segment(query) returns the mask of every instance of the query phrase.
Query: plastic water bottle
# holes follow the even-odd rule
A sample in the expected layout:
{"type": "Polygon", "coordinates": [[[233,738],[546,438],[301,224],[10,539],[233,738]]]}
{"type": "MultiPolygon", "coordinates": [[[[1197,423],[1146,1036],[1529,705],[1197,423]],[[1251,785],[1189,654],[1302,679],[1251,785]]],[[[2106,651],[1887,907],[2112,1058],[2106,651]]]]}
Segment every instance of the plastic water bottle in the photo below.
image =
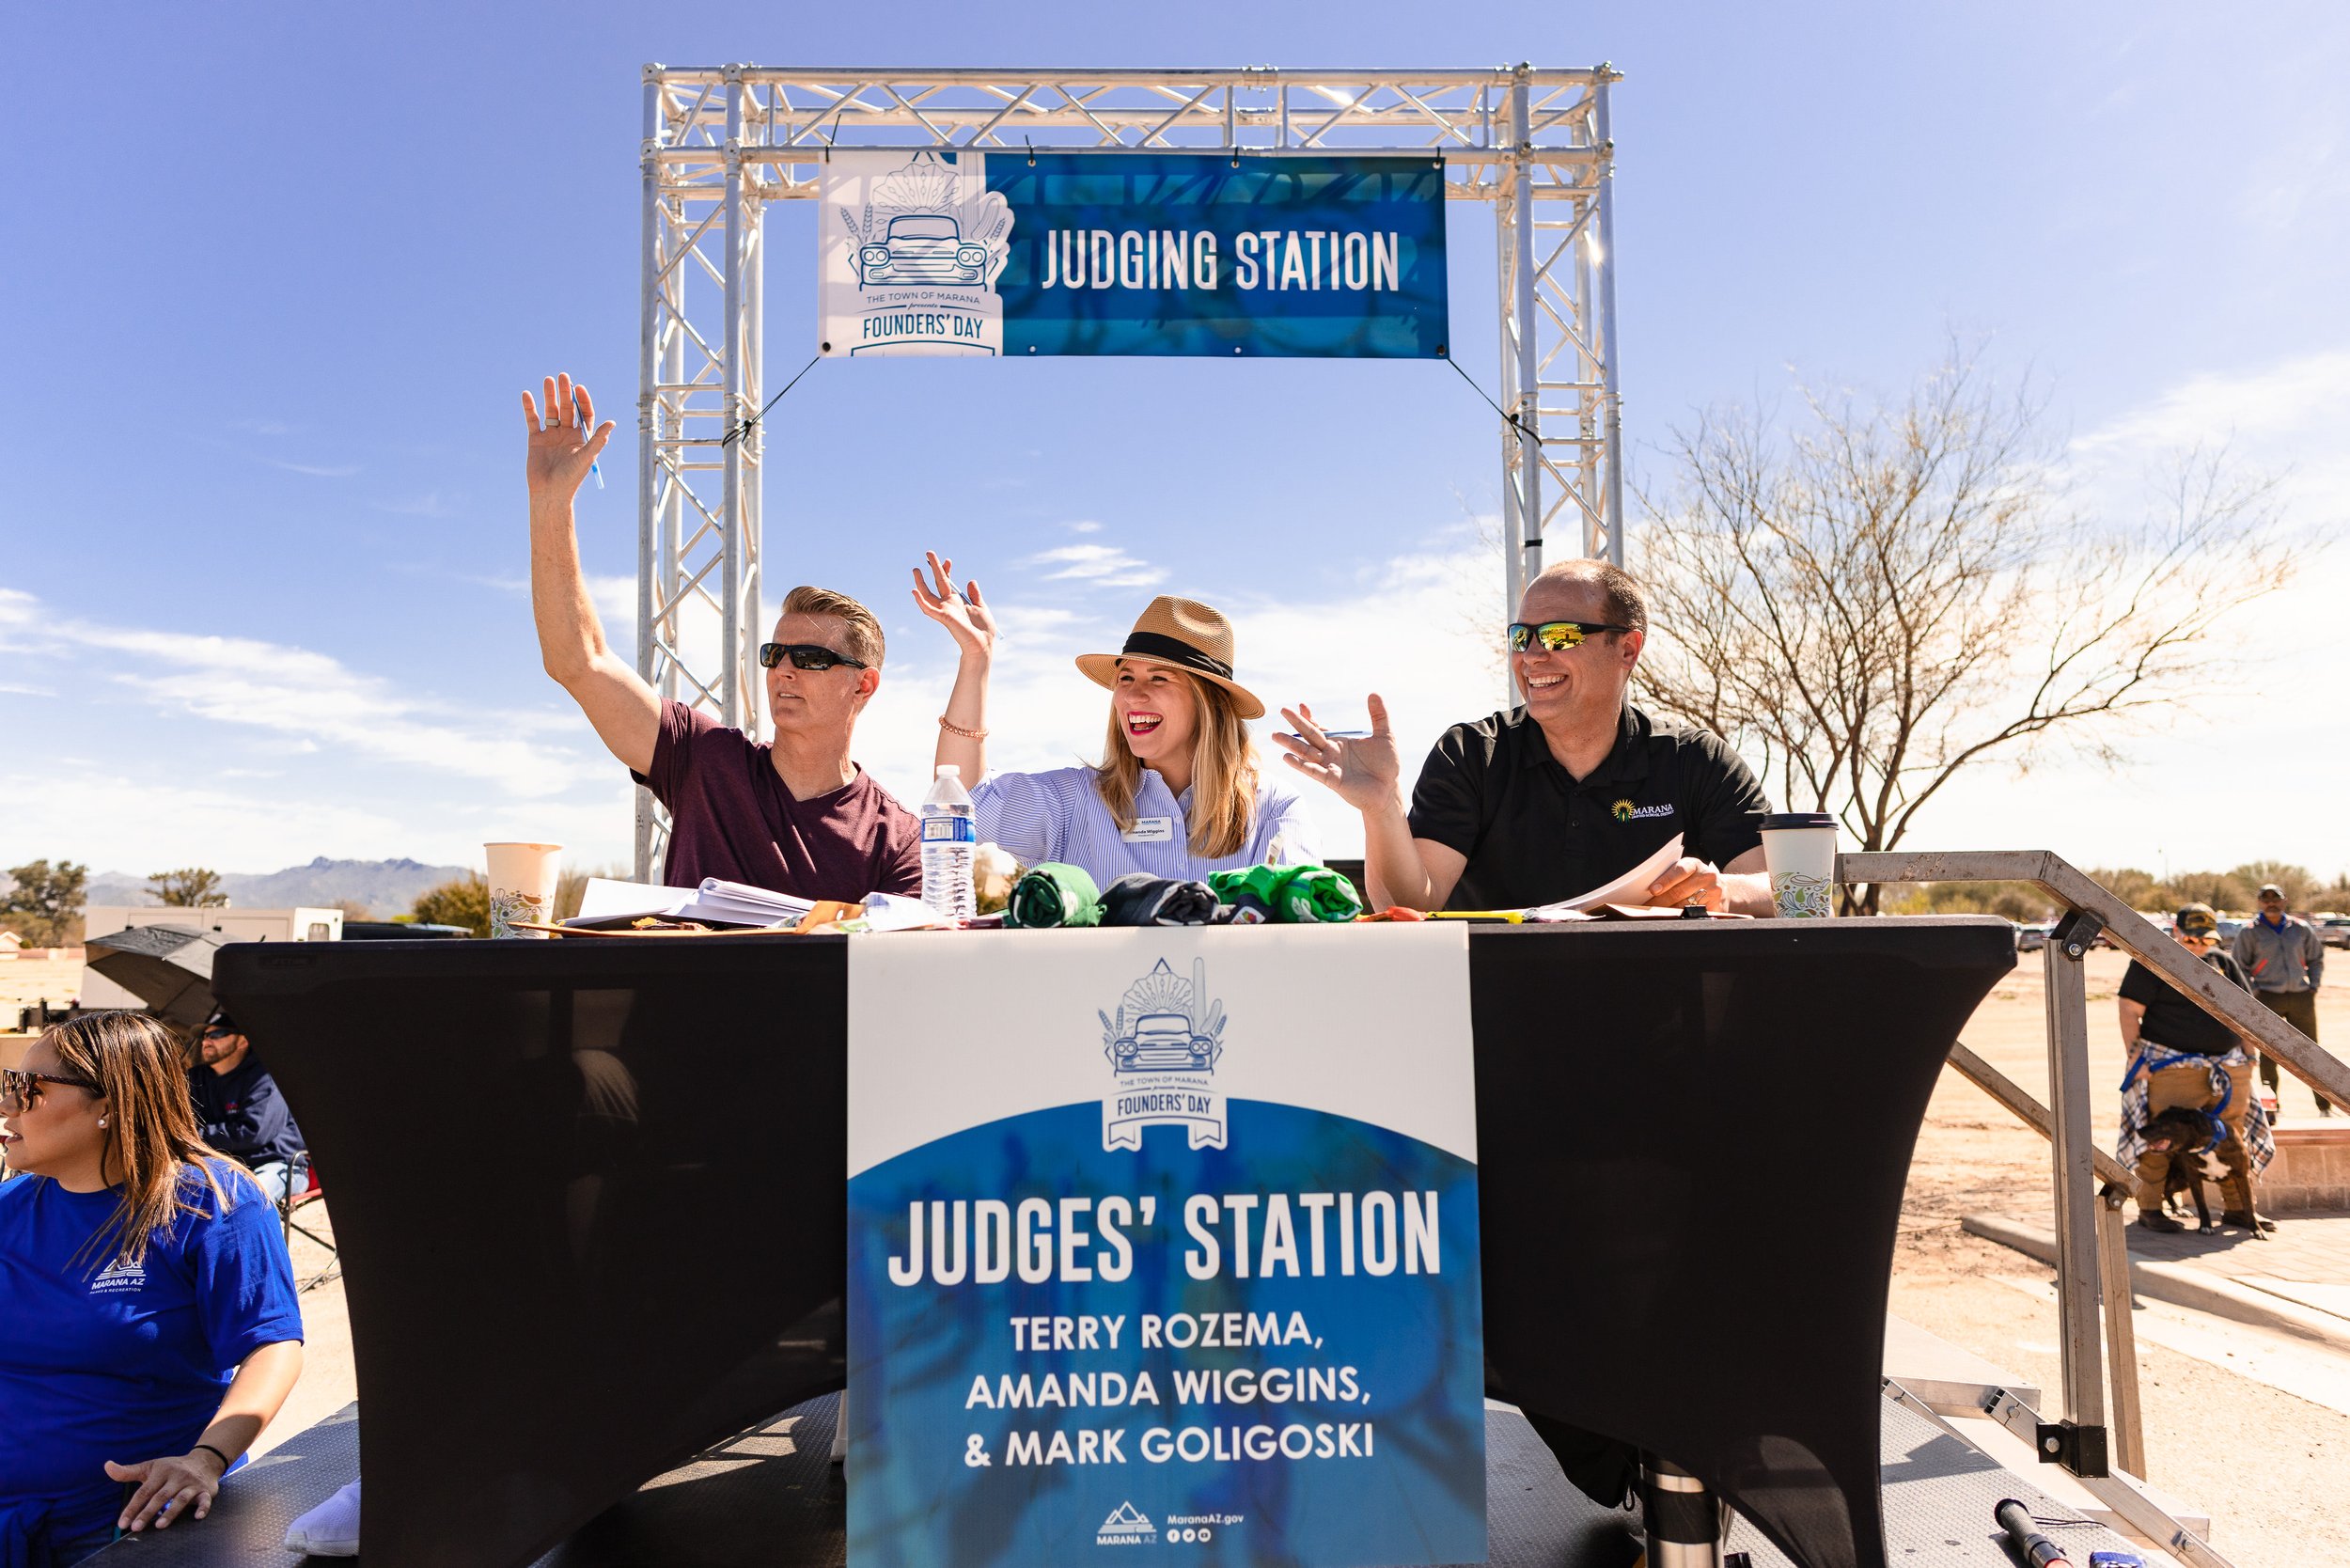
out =
{"type": "Polygon", "coordinates": [[[970,919],[975,914],[974,862],[976,847],[976,824],[973,802],[961,782],[959,765],[946,764],[937,766],[935,782],[921,805],[922,902],[942,917],[958,920],[970,919]]]}

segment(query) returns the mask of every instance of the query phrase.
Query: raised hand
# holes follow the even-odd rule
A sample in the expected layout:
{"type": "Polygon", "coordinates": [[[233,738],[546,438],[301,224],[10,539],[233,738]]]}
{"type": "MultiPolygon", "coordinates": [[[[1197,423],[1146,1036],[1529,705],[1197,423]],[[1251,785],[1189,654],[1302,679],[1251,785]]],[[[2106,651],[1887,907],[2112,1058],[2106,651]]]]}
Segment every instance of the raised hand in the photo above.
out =
{"type": "Polygon", "coordinates": [[[931,576],[926,582],[923,567],[913,568],[914,596],[922,613],[947,628],[964,654],[990,655],[997,637],[997,627],[975,580],[965,582],[959,591],[951,577],[952,560],[926,551],[926,564],[931,576]]]}
{"type": "Polygon", "coordinates": [[[1280,711],[1296,733],[1275,735],[1290,766],[1329,787],[1350,805],[1364,812],[1375,812],[1397,799],[1400,764],[1384,701],[1376,693],[1367,698],[1372,731],[1366,737],[1333,737],[1319,726],[1307,704],[1280,711]]]}
{"type": "Polygon", "coordinates": [[[545,416],[527,390],[522,396],[528,431],[526,478],[533,506],[547,503],[568,504],[585,479],[616,427],[611,420],[596,426],[592,400],[585,385],[575,385],[567,373],[544,379],[545,416]]]}

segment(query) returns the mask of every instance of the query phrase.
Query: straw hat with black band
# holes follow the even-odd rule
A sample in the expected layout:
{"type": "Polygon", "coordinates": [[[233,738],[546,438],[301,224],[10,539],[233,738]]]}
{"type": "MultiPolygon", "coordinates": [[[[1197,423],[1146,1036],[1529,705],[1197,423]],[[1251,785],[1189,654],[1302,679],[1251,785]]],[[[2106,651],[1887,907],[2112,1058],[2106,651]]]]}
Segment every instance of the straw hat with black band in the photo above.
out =
{"type": "Polygon", "coordinates": [[[1146,660],[1180,668],[1229,691],[1241,718],[1256,719],[1266,712],[1263,702],[1233,679],[1234,641],[1230,619],[1209,605],[1172,596],[1153,598],[1138,619],[1120,652],[1079,655],[1074,664],[1088,678],[1105,688],[1116,688],[1117,666],[1121,658],[1146,660]]]}

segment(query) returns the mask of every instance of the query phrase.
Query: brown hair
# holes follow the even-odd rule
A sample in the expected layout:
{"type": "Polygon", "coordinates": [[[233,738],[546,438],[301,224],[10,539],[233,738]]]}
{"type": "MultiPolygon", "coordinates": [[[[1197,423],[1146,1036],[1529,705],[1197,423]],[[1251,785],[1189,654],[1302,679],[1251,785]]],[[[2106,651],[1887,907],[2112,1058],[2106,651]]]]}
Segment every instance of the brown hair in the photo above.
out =
{"type": "MultiPolygon", "coordinates": [[[[1192,855],[1209,858],[1234,855],[1246,843],[1253,823],[1260,776],[1246,726],[1233,700],[1224,688],[1180,671],[1195,695],[1197,718],[1194,742],[1188,843],[1192,855]]],[[[1104,760],[1096,771],[1098,790],[1121,833],[1132,830],[1136,820],[1135,804],[1142,765],[1124,737],[1115,704],[1108,717],[1104,760]]]]}
{"type": "Polygon", "coordinates": [[[782,604],[782,613],[834,617],[845,622],[849,655],[878,670],[885,661],[885,638],[880,621],[869,608],[853,597],[826,588],[804,585],[791,588],[782,604]]]}
{"type": "Polygon", "coordinates": [[[1546,581],[1570,582],[1597,590],[1605,601],[1605,616],[1608,622],[1644,633],[1648,627],[1648,612],[1645,592],[1637,579],[1621,568],[1605,561],[1585,558],[1560,562],[1543,569],[1528,588],[1546,581]]]}
{"type": "MultiPolygon", "coordinates": [[[[223,1167],[242,1172],[242,1168],[201,1139],[188,1088],[186,1051],[177,1037],[152,1017],[125,1010],[86,1014],[51,1027],[40,1038],[56,1054],[65,1073],[96,1083],[109,1105],[102,1169],[105,1180],[121,1187],[121,1200],[107,1224],[93,1234],[82,1252],[93,1262],[108,1250],[123,1264],[140,1264],[150,1241],[163,1235],[183,1215],[202,1212],[182,1196],[189,1173],[199,1174],[224,1213],[234,1204],[219,1175],[223,1167]]],[[[243,1184],[258,1198],[248,1175],[243,1184]]]]}

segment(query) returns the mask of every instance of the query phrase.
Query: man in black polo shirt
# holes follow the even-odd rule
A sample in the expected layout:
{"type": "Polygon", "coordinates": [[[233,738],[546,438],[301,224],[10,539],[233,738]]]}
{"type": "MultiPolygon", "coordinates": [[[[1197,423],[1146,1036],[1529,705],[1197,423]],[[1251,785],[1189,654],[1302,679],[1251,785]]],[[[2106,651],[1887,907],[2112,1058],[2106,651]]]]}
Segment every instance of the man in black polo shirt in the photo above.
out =
{"type": "Polygon", "coordinates": [[[1282,710],[1297,734],[1277,737],[1292,766],[1325,783],[1364,815],[1367,879],[1374,904],[1427,909],[1517,909],[1577,896],[1631,870],[1678,833],[1685,854],[1646,889],[1645,902],[1769,915],[1774,911],[1759,833],[1767,804],[1758,780],[1719,736],[1656,723],[1625,700],[1648,629],[1645,597],[1635,578],[1604,561],[1575,560],[1549,567],[1529,585],[1510,635],[1510,666],[1525,705],[1446,731],[1421,771],[1407,815],[1400,794],[1400,763],[1381,698],[1368,698],[1373,732],[1363,739],[1333,739],[1315,725],[1309,709],[1282,710]]]}

